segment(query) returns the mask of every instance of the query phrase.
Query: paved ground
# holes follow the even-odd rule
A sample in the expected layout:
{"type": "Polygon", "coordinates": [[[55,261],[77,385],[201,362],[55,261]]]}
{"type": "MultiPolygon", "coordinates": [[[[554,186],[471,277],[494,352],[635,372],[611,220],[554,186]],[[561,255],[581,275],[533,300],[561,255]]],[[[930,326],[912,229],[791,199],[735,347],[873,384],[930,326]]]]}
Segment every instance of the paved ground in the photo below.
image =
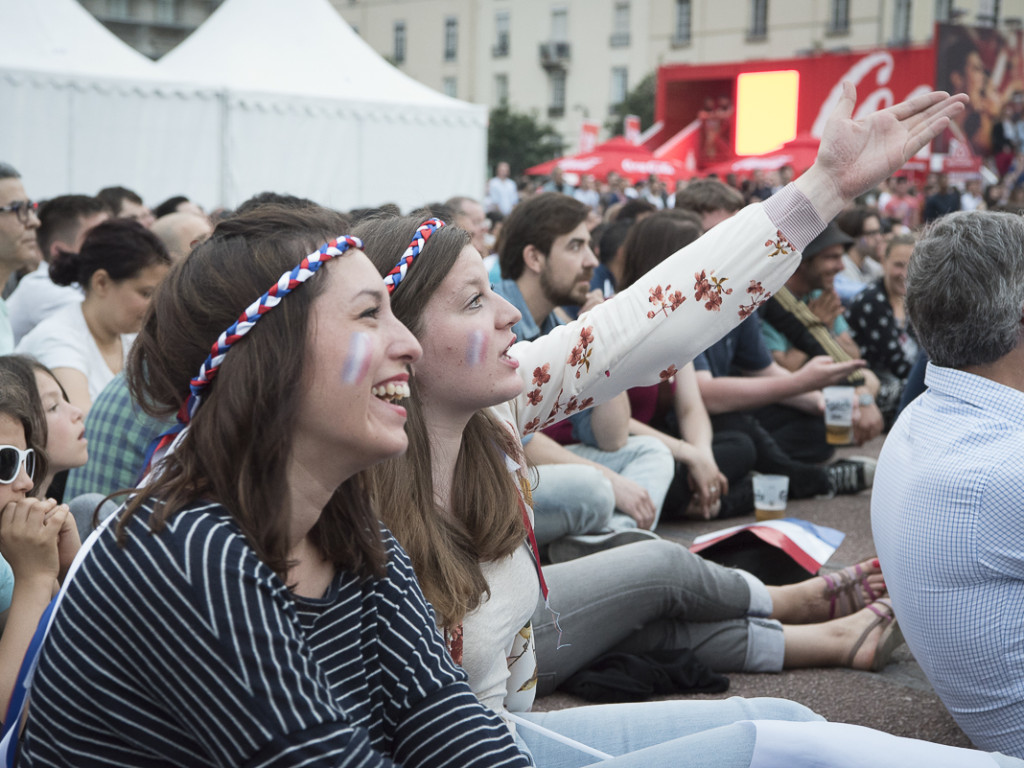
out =
{"type": "MultiPolygon", "coordinates": [[[[772,696],[790,699],[804,704],[830,720],[867,726],[898,735],[919,738],[950,745],[969,747],[970,743],[943,706],[907,649],[905,645],[894,655],[894,661],[881,674],[843,669],[797,670],[776,674],[730,674],[731,686],[726,694],[681,696],[671,698],[711,699],[735,695],[747,697],[772,696]]],[[[855,495],[825,501],[808,500],[789,503],[790,515],[841,530],[848,535],[826,567],[836,569],[865,560],[875,554],[869,519],[870,491],[855,495]]],[[[697,535],[732,524],[752,521],[753,517],[714,523],[690,523],[667,526],[660,532],[665,536],[687,543],[697,535]]],[[[586,703],[569,695],[558,693],[537,701],[535,708],[541,710],[559,709],[586,703]]],[[[883,440],[878,439],[860,449],[843,449],[839,455],[859,454],[877,456],[883,440]]]]}

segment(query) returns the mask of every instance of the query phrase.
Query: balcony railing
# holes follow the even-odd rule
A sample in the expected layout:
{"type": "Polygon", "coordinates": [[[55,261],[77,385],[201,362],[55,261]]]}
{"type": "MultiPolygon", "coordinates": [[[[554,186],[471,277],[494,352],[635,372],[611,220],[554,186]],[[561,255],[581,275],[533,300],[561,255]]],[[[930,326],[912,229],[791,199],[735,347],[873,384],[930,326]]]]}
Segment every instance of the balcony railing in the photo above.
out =
{"type": "Polygon", "coordinates": [[[542,43],[539,47],[540,61],[542,66],[548,69],[564,68],[565,64],[569,61],[571,52],[570,43],[565,41],[551,41],[542,43]]]}

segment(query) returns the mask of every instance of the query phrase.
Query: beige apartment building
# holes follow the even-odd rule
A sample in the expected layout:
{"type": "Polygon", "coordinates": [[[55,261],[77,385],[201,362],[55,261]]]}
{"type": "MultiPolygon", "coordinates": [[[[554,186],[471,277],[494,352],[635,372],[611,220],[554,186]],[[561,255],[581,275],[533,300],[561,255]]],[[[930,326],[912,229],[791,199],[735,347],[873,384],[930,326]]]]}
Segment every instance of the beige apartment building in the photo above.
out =
{"type": "Polygon", "coordinates": [[[1024,16],[1024,0],[857,0],[331,0],[340,13],[376,51],[414,78],[449,95],[493,107],[505,100],[516,109],[530,111],[555,125],[567,147],[574,147],[584,119],[603,124],[611,111],[640,80],[663,64],[690,63],[694,64],[793,57],[806,53],[929,44],[935,22],[955,21],[973,25],[1019,26],[1024,16]]]}

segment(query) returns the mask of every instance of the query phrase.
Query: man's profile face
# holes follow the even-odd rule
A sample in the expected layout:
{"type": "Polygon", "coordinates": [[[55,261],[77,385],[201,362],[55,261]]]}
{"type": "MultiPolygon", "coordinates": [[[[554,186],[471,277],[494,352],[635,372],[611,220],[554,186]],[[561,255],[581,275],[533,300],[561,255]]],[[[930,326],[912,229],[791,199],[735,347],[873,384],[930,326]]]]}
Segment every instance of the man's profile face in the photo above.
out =
{"type": "MultiPolygon", "coordinates": [[[[23,223],[15,212],[2,212],[0,216],[0,267],[10,270],[16,270],[24,268],[35,269],[41,261],[41,254],[36,238],[36,231],[41,223],[34,212],[30,214],[27,222],[23,223]]],[[[16,202],[26,202],[28,198],[21,180],[17,178],[0,179],[0,207],[5,207],[16,202]]]]}
{"type": "Polygon", "coordinates": [[[489,228],[489,223],[482,206],[474,201],[464,201],[461,210],[455,216],[455,224],[471,234],[471,243],[482,256],[486,257],[489,253],[489,249],[486,243],[486,235],[489,228]]]}
{"type": "Polygon", "coordinates": [[[554,239],[539,276],[541,288],[546,299],[556,306],[567,305],[581,305],[585,302],[594,270],[599,262],[590,247],[590,235],[585,220],[569,232],[554,239]]]}
{"type": "Polygon", "coordinates": [[[812,289],[825,290],[832,290],[835,276],[844,268],[842,258],[845,252],[844,246],[840,244],[835,244],[824,249],[808,261],[801,265],[806,280],[812,289]]]}
{"type": "Polygon", "coordinates": [[[148,229],[156,219],[148,207],[134,202],[128,199],[123,199],[117,217],[117,218],[128,219],[132,219],[148,229]]]}

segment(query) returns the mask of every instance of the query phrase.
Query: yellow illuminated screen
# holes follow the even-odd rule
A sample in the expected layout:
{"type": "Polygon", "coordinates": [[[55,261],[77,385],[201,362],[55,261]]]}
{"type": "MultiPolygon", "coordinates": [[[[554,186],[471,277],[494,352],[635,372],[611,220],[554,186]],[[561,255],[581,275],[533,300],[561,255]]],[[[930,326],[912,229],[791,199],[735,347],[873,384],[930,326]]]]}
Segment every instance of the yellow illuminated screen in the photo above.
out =
{"type": "Polygon", "coordinates": [[[756,155],[771,151],[796,137],[799,82],[799,73],[794,70],[758,72],[739,74],[737,81],[736,135],[736,154],[741,155],[756,155]]]}

